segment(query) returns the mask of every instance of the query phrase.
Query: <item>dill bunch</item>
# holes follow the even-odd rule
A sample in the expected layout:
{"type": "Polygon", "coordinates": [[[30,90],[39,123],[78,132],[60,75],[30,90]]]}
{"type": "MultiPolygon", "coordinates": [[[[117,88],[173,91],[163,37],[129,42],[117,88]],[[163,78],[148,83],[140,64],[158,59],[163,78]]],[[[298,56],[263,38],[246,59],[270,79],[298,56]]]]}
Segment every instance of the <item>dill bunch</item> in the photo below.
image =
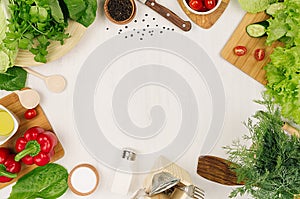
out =
{"type": "Polygon", "coordinates": [[[300,194],[300,138],[293,136],[287,135],[282,129],[283,124],[280,109],[276,106],[269,96],[264,95],[262,101],[256,101],[256,102],[265,106],[266,110],[256,112],[254,116],[244,123],[248,129],[250,133],[249,135],[243,135],[244,142],[251,141],[252,145],[250,147],[238,140],[233,141],[232,145],[224,147],[229,155],[228,159],[239,166],[235,168],[231,168],[236,172],[239,181],[245,182],[245,185],[237,188],[232,191],[229,197],[233,198],[239,195],[249,194],[258,199],[293,199],[298,194],[300,194]]]}

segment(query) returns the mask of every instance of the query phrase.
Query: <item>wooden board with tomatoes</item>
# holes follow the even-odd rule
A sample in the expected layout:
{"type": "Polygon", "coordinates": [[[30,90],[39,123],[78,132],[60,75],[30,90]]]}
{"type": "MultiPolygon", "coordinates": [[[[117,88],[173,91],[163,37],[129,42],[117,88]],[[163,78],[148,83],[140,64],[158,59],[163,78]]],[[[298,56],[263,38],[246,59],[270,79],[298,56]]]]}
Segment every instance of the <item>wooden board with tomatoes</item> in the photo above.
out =
{"type": "MultiPolygon", "coordinates": [[[[190,3],[189,0],[178,0],[178,2],[181,7],[188,17],[196,24],[203,28],[208,29],[213,26],[223,13],[230,1],[231,0],[220,0],[218,1],[222,1],[220,6],[212,13],[205,15],[201,15],[195,14],[189,11],[185,6],[183,2],[183,1],[187,1],[187,3],[190,3]]],[[[212,1],[210,0],[200,0],[194,1],[194,0],[191,3],[194,7],[195,5],[195,9],[204,9],[208,9],[202,7],[208,6],[212,6],[217,3],[217,0],[212,1]]]]}
{"type": "MultiPolygon", "coordinates": [[[[4,147],[9,149],[13,152],[15,152],[15,148],[16,140],[23,135],[26,130],[34,126],[39,126],[46,130],[53,131],[52,127],[40,105],[35,108],[36,116],[32,118],[25,118],[30,113],[26,113],[27,109],[23,108],[19,101],[18,96],[14,93],[13,93],[6,96],[0,100],[0,104],[4,106],[13,113],[17,116],[20,121],[19,124],[19,128],[16,134],[7,141],[7,142],[0,146],[0,147],[4,147]]],[[[11,181],[6,183],[0,183],[0,189],[16,181],[22,176],[30,171],[36,167],[35,165],[28,165],[22,164],[22,168],[19,174],[18,172],[18,177],[11,181]]],[[[64,155],[64,150],[61,144],[58,139],[58,142],[54,149],[55,153],[51,158],[51,163],[63,157],[64,155]]]]}
{"type": "Polygon", "coordinates": [[[264,67],[270,60],[269,56],[272,52],[274,48],[280,44],[275,42],[272,46],[265,46],[266,37],[254,38],[249,36],[246,31],[246,26],[252,23],[263,21],[269,17],[264,11],[260,13],[256,14],[247,13],[243,18],[238,26],[222,50],[220,55],[226,60],[248,75],[264,85],[267,83],[264,67]]]}

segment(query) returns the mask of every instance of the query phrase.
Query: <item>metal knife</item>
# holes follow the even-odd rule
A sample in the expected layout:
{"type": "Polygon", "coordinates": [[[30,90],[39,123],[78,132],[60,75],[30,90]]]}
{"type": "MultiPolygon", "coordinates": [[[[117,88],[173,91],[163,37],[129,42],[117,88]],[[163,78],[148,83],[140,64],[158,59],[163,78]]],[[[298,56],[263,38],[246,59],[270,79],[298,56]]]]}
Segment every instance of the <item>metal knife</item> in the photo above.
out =
{"type": "Polygon", "coordinates": [[[146,5],[153,10],[158,13],[165,18],[171,22],[184,31],[189,31],[191,28],[191,22],[189,21],[185,21],[173,12],[167,8],[161,5],[154,0],[137,0],[140,1],[142,3],[146,5]]]}

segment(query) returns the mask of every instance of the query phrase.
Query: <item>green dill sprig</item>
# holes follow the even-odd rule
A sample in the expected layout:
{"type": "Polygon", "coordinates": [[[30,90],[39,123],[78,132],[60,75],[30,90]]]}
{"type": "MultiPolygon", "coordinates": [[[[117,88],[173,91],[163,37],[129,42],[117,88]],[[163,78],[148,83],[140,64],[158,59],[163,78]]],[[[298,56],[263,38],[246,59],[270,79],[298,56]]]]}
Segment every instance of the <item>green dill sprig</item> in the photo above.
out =
{"type": "Polygon", "coordinates": [[[239,166],[233,169],[236,173],[239,181],[245,182],[245,185],[237,188],[232,191],[229,198],[237,197],[239,195],[249,194],[258,199],[293,199],[295,195],[300,193],[300,138],[293,136],[287,135],[282,129],[283,124],[280,110],[268,96],[264,95],[262,101],[256,101],[256,102],[265,106],[266,110],[257,112],[252,118],[249,118],[245,124],[249,131],[249,135],[243,136],[243,141],[247,142],[251,141],[252,145],[248,146],[239,140],[234,141],[231,146],[224,147],[227,151],[229,155],[229,160],[239,165],[239,166]]]}

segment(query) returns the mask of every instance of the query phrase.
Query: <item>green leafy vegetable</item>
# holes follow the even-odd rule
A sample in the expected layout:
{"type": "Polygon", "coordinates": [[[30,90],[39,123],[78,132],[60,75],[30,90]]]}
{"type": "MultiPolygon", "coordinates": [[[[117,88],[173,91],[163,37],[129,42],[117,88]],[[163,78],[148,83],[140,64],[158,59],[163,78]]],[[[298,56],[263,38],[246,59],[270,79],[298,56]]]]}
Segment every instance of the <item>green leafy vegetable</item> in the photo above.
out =
{"type": "Polygon", "coordinates": [[[280,105],[282,110],[282,114],[284,117],[294,121],[295,123],[300,124],[300,47],[294,47],[289,49],[278,47],[274,49],[274,52],[270,56],[271,60],[265,67],[268,83],[266,86],[268,94],[274,97],[276,103],[280,105]]]}
{"type": "Polygon", "coordinates": [[[27,77],[27,72],[23,69],[19,67],[12,67],[7,70],[6,73],[0,73],[0,90],[5,90],[10,91],[19,90],[25,87],[25,85],[27,77]]]}
{"type": "Polygon", "coordinates": [[[64,21],[64,17],[63,12],[61,8],[58,0],[49,0],[49,5],[51,12],[52,17],[54,18],[56,22],[61,23],[65,22],[64,21]]]}
{"type": "Polygon", "coordinates": [[[70,19],[74,20],[80,23],[86,27],[87,27],[92,24],[95,19],[96,15],[97,7],[97,1],[95,0],[63,0],[63,1],[65,5],[63,5],[67,8],[70,19]]]}
{"type": "Polygon", "coordinates": [[[298,0],[287,0],[282,3],[282,8],[276,11],[269,20],[268,19],[270,25],[269,26],[267,30],[268,38],[267,36],[266,44],[269,45],[273,43],[274,41],[279,40],[284,43],[287,48],[300,44],[300,33],[299,29],[300,21],[300,1],[298,0]]]}
{"type": "Polygon", "coordinates": [[[92,24],[95,19],[96,15],[97,7],[97,1],[93,0],[87,0],[87,7],[84,13],[83,14],[77,21],[78,22],[85,26],[86,27],[87,27],[92,24]]]}
{"type": "MultiPolygon", "coordinates": [[[[0,6],[0,73],[5,73],[8,68],[13,66],[14,65],[14,61],[17,55],[18,49],[13,47],[9,49],[6,47],[2,41],[5,38],[7,29],[7,24],[6,19],[3,8],[4,7],[0,6]]],[[[0,3],[4,3],[2,2],[0,1],[0,3]]]]}
{"type": "Polygon", "coordinates": [[[238,0],[240,5],[242,8],[244,10],[251,13],[257,13],[266,10],[269,6],[269,5],[278,1],[279,0],[238,0]]]}
{"type": "Polygon", "coordinates": [[[10,0],[9,8],[11,12],[11,18],[9,18],[8,31],[6,32],[6,36],[3,41],[4,46],[8,49],[12,51],[19,48],[23,49],[28,50],[35,55],[35,61],[44,63],[47,61],[46,56],[48,53],[47,49],[50,44],[50,41],[58,41],[63,45],[65,39],[69,37],[65,30],[68,24],[64,21],[62,17],[63,15],[61,9],[58,8],[59,3],[55,0],[41,0],[37,1],[29,0],[10,0]]]}
{"type": "Polygon", "coordinates": [[[86,6],[86,1],[82,0],[64,0],[64,2],[68,10],[69,15],[70,19],[72,19],[76,21],[82,16],[85,10],[87,5],[86,6]]]}
{"type": "Polygon", "coordinates": [[[230,155],[229,160],[239,165],[241,165],[234,169],[237,174],[239,181],[244,181],[245,185],[234,190],[230,195],[231,198],[247,193],[258,199],[293,199],[295,195],[300,193],[300,138],[299,138],[285,134],[282,128],[283,123],[281,119],[281,114],[279,108],[276,108],[273,101],[266,95],[264,97],[264,101],[257,101],[257,102],[266,106],[267,111],[258,111],[253,117],[253,119],[249,118],[246,124],[251,135],[245,135],[243,138],[245,142],[251,141],[253,146],[249,147],[245,144],[243,144],[238,140],[233,142],[232,146],[224,147],[230,155]]]}
{"type": "Polygon", "coordinates": [[[66,169],[62,166],[54,163],[47,164],[47,165],[35,168],[35,169],[25,175],[21,177],[13,187],[9,199],[18,199],[41,198],[45,198],[50,199],[57,198],[64,194],[68,188],[67,180],[68,178],[68,173],[66,169]]]}

